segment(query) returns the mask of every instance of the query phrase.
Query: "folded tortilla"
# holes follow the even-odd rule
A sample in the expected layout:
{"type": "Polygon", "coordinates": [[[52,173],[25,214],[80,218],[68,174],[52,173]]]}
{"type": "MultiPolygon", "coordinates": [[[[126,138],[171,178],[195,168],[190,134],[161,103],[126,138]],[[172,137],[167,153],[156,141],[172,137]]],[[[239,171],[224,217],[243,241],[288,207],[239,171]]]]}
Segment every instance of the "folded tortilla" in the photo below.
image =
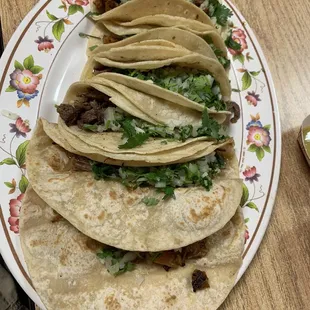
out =
{"type": "MultiPolygon", "coordinates": [[[[91,172],[71,171],[70,154],[51,140],[45,133],[40,120],[29,144],[27,151],[27,167],[30,183],[41,198],[82,232],[92,238],[109,245],[132,251],[160,251],[182,247],[202,239],[214,233],[220,229],[231,219],[239,205],[242,194],[242,180],[239,179],[237,162],[234,155],[228,162],[217,178],[213,180],[213,185],[210,191],[202,187],[175,188],[176,199],[161,200],[161,195],[155,188],[147,187],[140,187],[134,190],[129,190],[119,182],[102,180],[96,181],[91,172]],[[159,203],[153,208],[148,207],[140,201],[148,197],[160,197],[159,203]]],[[[211,153],[218,148],[211,146],[211,153]]],[[[166,157],[163,155],[159,155],[159,159],[166,157]]]]}
{"type": "MultiPolygon", "coordinates": [[[[126,46],[133,43],[143,42],[153,40],[159,40],[159,39],[171,42],[181,46],[190,51],[212,58],[216,60],[217,58],[209,44],[202,38],[191,32],[174,27],[162,27],[160,28],[155,28],[123,39],[119,37],[120,41],[114,43],[102,44],[102,39],[100,40],[91,37],[88,42],[88,47],[87,52],[89,56],[102,52],[107,51],[113,48],[126,46]],[[93,49],[94,45],[97,47],[93,49]]],[[[223,56],[227,57],[227,50],[224,42],[216,30],[210,30],[210,33],[204,35],[209,37],[216,47],[221,51],[223,56]]],[[[102,24],[96,24],[95,28],[91,36],[101,38],[103,34],[109,35],[106,29],[102,27],[102,24]]]]}
{"type": "MultiPolygon", "coordinates": [[[[42,301],[47,309],[104,309],[108,310],[115,309],[165,309],[170,308],[184,310],[214,310],[218,308],[234,286],[237,274],[242,262],[241,257],[244,245],[244,234],[245,230],[243,218],[240,209],[223,229],[204,240],[208,251],[204,257],[188,261],[185,267],[170,269],[168,273],[159,265],[137,264],[135,270],[115,277],[108,272],[95,255],[104,246],[91,239],[76,229],[67,221],[56,213],[29,187],[24,198],[20,222],[20,232],[21,244],[26,263],[34,286],[42,301]],[[191,284],[191,275],[196,268],[206,272],[210,287],[194,293],[191,284]]],[[[109,230],[104,233],[109,234],[109,230]]]]}
{"type": "Polygon", "coordinates": [[[187,1],[183,0],[158,0],[155,2],[152,0],[132,0],[120,6],[101,15],[93,16],[93,20],[102,22],[105,21],[112,21],[129,22],[142,17],[146,16],[150,16],[158,14],[163,14],[171,16],[181,17],[186,19],[193,20],[203,23],[207,25],[213,26],[212,22],[208,15],[203,12],[203,11],[193,4],[187,1]]]}
{"type": "MultiPolygon", "coordinates": [[[[107,51],[113,48],[126,46],[130,44],[147,42],[153,40],[164,40],[176,44],[185,48],[190,51],[212,58],[216,60],[217,59],[212,49],[206,41],[202,38],[192,33],[178,28],[166,27],[157,28],[126,38],[114,43],[106,44],[102,44],[102,41],[96,42],[89,39],[89,48],[95,45],[99,45],[92,51],[88,50],[90,55],[98,54],[98,53],[107,51]]],[[[96,29],[93,34],[95,36],[102,36],[103,31],[100,26],[96,25],[96,29]]],[[[222,48],[220,49],[223,53],[223,57],[227,55],[227,50],[223,41],[220,37],[219,39],[222,44],[222,48]]],[[[218,37],[219,35],[215,32],[218,37]]]]}
{"type": "Polygon", "coordinates": [[[186,53],[184,48],[180,49],[177,53],[176,48],[149,46],[132,46],[131,44],[123,47],[112,48],[108,51],[96,54],[94,58],[88,61],[82,74],[82,79],[91,78],[96,62],[102,64],[103,66],[122,69],[128,69],[147,70],[161,68],[167,66],[178,66],[188,68],[196,69],[210,73],[219,84],[224,101],[229,101],[231,96],[231,88],[228,76],[224,68],[218,60],[201,55],[197,53],[186,53]],[[164,50],[165,52],[158,55],[159,50],[164,50]],[[175,55],[179,52],[179,56],[175,55]]]}

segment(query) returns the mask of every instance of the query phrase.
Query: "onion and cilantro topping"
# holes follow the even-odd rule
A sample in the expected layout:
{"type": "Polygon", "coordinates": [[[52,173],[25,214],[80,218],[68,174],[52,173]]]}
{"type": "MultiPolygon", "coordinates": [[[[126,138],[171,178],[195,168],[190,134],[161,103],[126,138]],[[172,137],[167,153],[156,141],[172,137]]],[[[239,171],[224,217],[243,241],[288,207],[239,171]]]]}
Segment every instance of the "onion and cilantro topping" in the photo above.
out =
{"type": "MultiPolygon", "coordinates": [[[[215,152],[200,159],[185,163],[154,167],[121,167],[95,162],[92,163],[92,169],[95,179],[115,180],[120,182],[128,188],[133,188],[149,186],[156,188],[158,192],[164,194],[163,199],[175,198],[174,189],[180,187],[202,186],[208,191],[212,188],[214,177],[219,174],[221,170],[225,167],[225,159],[219,154],[215,152]]],[[[155,205],[157,201],[151,198],[141,201],[147,205],[155,205]]]]}
{"type": "Polygon", "coordinates": [[[134,252],[127,252],[122,250],[114,249],[116,248],[113,248],[109,249],[103,249],[101,252],[97,253],[97,256],[105,266],[110,274],[116,276],[126,272],[134,270],[135,266],[136,265],[131,262],[133,261],[137,258],[137,254],[134,252]]]}
{"type": "Polygon", "coordinates": [[[211,118],[206,109],[202,114],[202,121],[200,126],[195,126],[189,125],[171,128],[167,126],[159,125],[154,125],[130,115],[110,102],[108,96],[96,91],[80,95],[73,104],[62,104],[56,107],[59,114],[67,126],[71,126],[76,125],[84,130],[95,132],[122,132],[124,143],[118,146],[121,149],[130,149],[141,145],[151,137],[178,140],[183,142],[190,138],[203,137],[203,136],[220,141],[226,138],[223,128],[215,120],[211,118]]]}
{"type": "MultiPolygon", "coordinates": [[[[97,253],[97,257],[111,275],[118,276],[128,271],[133,271],[140,264],[152,264],[164,268],[164,270],[168,272],[171,268],[177,268],[184,267],[189,260],[194,259],[198,259],[204,257],[208,251],[206,242],[203,240],[194,243],[185,247],[173,250],[158,252],[130,252],[111,247],[104,248],[97,253]]],[[[195,269],[191,277],[193,292],[204,289],[209,288],[208,278],[205,271],[195,269]]],[[[141,284],[144,279],[142,278],[141,284]]]]}
{"type": "Polygon", "coordinates": [[[114,68],[108,71],[110,71],[147,81],[152,81],[154,84],[163,88],[179,94],[191,100],[208,108],[211,108],[217,111],[226,110],[226,105],[221,97],[219,85],[210,74],[194,69],[190,69],[178,67],[165,67],[147,71],[143,71],[134,69],[118,69],[114,68]]]}

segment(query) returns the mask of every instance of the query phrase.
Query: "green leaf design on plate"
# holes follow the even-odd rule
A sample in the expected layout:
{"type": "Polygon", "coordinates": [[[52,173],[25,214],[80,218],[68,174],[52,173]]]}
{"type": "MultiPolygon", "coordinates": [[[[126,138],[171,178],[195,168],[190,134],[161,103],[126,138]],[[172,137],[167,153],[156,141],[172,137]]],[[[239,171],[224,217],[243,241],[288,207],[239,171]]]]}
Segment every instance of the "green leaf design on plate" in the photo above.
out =
{"type": "Polygon", "coordinates": [[[232,91],[233,92],[235,92],[240,93],[241,91],[242,90],[233,88],[232,91]]]}
{"type": "Polygon", "coordinates": [[[247,224],[248,223],[250,219],[249,218],[245,218],[244,222],[245,220],[245,224],[247,224]]]}
{"type": "Polygon", "coordinates": [[[259,161],[262,161],[263,157],[264,159],[265,153],[265,152],[263,148],[261,147],[257,147],[256,151],[256,155],[259,161]]]}
{"type": "Polygon", "coordinates": [[[238,61],[242,64],[244,64],[245,60],[245,58],[243,54],[237,54],[239,55],[234,55],[233,57],[233,61],[239,60],[238,61]]]}
{"type": "Polygon", "coordinates": [[[78,5],[71,5],[69,8],[68,13],[69,17],[71,15],[73,15],[78,12],[82,12],[80,13],[84,14],[84,10],[82,6],[78,5]]]}
{"type": "Polygon", "coordinates": [[[14,65],[15,69],[17,69],[24,70],[24,66],[19,62],[16,60],[15,59],[14,65]]]}
{"type": "Polygon", "coordinates": [[[25,68],[26,69],[30,70],[34,65],[34,60],[32,55],[28,56],[24,61],[23,64],[25,68]]]}
{"type": "Polygon", "coordinates": [[[242,89],[243,91],[248,89],[251,86],[252,82],[252,78],[248,71],[247,71],[243,74],[242,79],[242,89]]]}
{"type": "Polygon", "coordinates": [[[243,190],[242,197],[240,202],[240,206],[243,207],[248,200],[249,196],[249,191],[246,185],[243,182],[243,190]]]}
{"type": "Polygon", "coordinates": [[[22,193],[25,193],[29,183],[28,179],[23,175],[19,183],[19,188],[22,193]]]}
{"type": "Polygon", "coordinates": [[[248,208],[253,209],[257,211],[258,213],[259,211],[259,210],[255,203],[251,202],[250,202],[246,204],[246,207],[250,207],[248,208]]]}
{"type": "Polygon", "coordinates": [[[64,21],[62,19],[60,20],[54,24],[52,28],[52,32],[56,40],[60,41],[63,33],[64,33],[65,29],[64,25],[64,21]]]}
{"type": "Polygon", "coordinates": [[[264,151],[270,153],[271,153],[271,150],[269,146],[263,146],[264,151]]]}
{"type": "Polygon", "coordinates": [[[261,73],[261,69],[260,71],[250,71],[250,74],[255,77],[259,75],[261,73]]]}
{"type": "Polygon", "coordinates": [[[7,187],[11,189],[15,188],[15,186],[10,182],[4,182],[4,183],[7,187]]]}
{"type": "Polygon", "coordinates": [[[248,149],[248,151],[252,152],[256,152],[257,148],[258,148],[255,144],[251,144],[248,149]]]}
{"type": "Polygon", "coordinates": [[[36,66],[38,65],[34,66],[29,70],[34,74],[37,74],[41,72],[44,68],[40,66],[36,66]]]}
{"type": "Polygon", "coordinates": [[[5,159],[0,162],[0,166],[3,165],[16,165],[16,163],[14,159],[10,158],[7,158],[5,159]]]}
{"type": "Polygon", "coordinates": [[[49,13],[49,11],[46,11],[46,13],[49,19],[53,21],[58,20],[58,18],[54,15],[49,13]]]}
{"type": "Polygon", "coordinates": [[[29,140],[28,140],[19,145],[19,146],[16,151],[16,158],[20,167],[24,165],[25,164],[26,156],[26,152],[29,142],[29,140]]]}
{"type": "Polygon", "coordinates": [[[271,125],[269,124],[264,126],[263,127],[263,128],[269,131],[271,129],[271,125]]]}
{"type": "Polygon", "coordinates": [[[7,87],[5,91],[6,92],[14,92],[17,90],[15,88],[10,85],[10,86],[7,87]]]}

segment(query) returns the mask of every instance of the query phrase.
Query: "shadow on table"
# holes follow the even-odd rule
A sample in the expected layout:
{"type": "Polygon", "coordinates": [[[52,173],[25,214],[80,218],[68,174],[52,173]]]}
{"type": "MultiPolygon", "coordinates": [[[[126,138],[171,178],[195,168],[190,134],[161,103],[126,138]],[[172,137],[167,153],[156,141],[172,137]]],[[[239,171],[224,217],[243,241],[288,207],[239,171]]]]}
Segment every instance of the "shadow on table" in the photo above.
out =
{"type": "Polygon", "coordinates": [[[1,281],[0,288],[0,309],[11,310],[35,310],[35,306],[33,302],[29,298],[26,294],[16,282],[10,273],[8,269],[1,256],[0,257],[0,277],[1,281]]]}

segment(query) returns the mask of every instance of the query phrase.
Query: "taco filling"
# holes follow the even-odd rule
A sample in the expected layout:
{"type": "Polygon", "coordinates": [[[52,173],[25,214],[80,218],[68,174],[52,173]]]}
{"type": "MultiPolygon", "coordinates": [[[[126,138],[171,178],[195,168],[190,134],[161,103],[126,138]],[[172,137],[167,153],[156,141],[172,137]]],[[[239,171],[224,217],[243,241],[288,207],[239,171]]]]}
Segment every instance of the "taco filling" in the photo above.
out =
{"type": "Polygon", "coordinates": [[[165,67],[146,71],[131,69],[125,69],[109,68],[102,66],[96,68],[95,73],[98,74],[102,72],[113,72],[136,78],[145,81],[151,82],[165,89],[179,94],[207,108],[213,109],[217,111],[227,110],[226,104],[222,99],[219,85],[211,75],[195,69],[190,69],[178,67],[165,67]]]}
{"type": "MultiPolygon", "coordinates": [[[[200,137],[205,136],[217,140],[222,140],[226,138],[221,132],[221,127],[216,121],[209,117],[208,112],[204,111],[201,125],[197,127],[189,125],[171,128],[167,126],[158,125],[154,125],[138,118],[132,116],[112,103],[109,99],[110,97],[96,90],[78,95],[72,104],[63,103],[57,107],[57,111],[61,119],[65,122],[67,126],[72,126],[76,125],[82,130],[96,132],[123,132],[124,144],[119,145],[119,149],[128,149],[136,147],[143,144],[149,137],[154,137],[184,141],[190,138],[200,137]]],[[[162,142],[167,143],[168,141],[162,142]]]]}
{"type": "MultiPolygon", "coordinates": [[[[236,51],[238,51],[241,49],[241,45],[237,42],[232,39],[232,33],[230,19],[233,15],[232,11],[218,0],[185,0],[192,3],[203,11],[207,15],[209,16],[212,22],[216,28],[220,32],[227,47],[236,51]]],[[[90,16],[95,15],[99,15],[109,11],[131,0],[94,0],[93,2],[96,12],[91,13],[90,16]]],[[[225,68],[228,68],[230,64],[229,60],[221,54],[218,54],[219,50],[212,44],[211,47],[215,53],[219,60],[225,68]]],[[[118,36],[118,39],[115,40],[116,37],[112,34],[104,36],[104,43],[111,43],[126,37],[118,36]]],[[[98,46],[93,46],[95,47],[91,47],[92,50],[98,46]]]]}
{"type": "MultiPolygon", "coordinates": [[[[172,268],[174,269],[186,266],[186,263],[190,260],[203,258],[207,254],[208,250],[205,240],[202,240],[179,249],[159,252],[133,252],[121,250],[116,248],[107,246],[97,253],[97,257],[111,275],[117,276],[135,270],[136,266],[140,264],[145,264],[149,265],[152,264],[163,267],[167,272],[172,268]]],[[[206,272],[196,269],[192,272],[192,284],[193,292],[203,289],[210,288],[206,272]]]]}
{"type": "MultiPolygon", "coordinates": [[[[95,180],[111,180],[119,182],[129,189],[135,189],[139,187],[154,187],[159,193],[163,193],[164,197],[146,197],[140,201],[148,206],[154,206],[158,204],[161,199],[175,198],[174,188],[185,187],[202,186],[206,191],[210,191],[213,184],[213,179],[226,167],[226,159],[218,152],[216,151],[197,160],[181,164],[176,164],[154,167],[121,167],[92,161],[84,157],[73,154],[69,155],[70,159],[66,169],[74,171],[85,171],[92,172],[95,180]]],[[[55,157],[51,157],[49,164],[56,172],[59,168],[58,161],[55,157]]]]}

